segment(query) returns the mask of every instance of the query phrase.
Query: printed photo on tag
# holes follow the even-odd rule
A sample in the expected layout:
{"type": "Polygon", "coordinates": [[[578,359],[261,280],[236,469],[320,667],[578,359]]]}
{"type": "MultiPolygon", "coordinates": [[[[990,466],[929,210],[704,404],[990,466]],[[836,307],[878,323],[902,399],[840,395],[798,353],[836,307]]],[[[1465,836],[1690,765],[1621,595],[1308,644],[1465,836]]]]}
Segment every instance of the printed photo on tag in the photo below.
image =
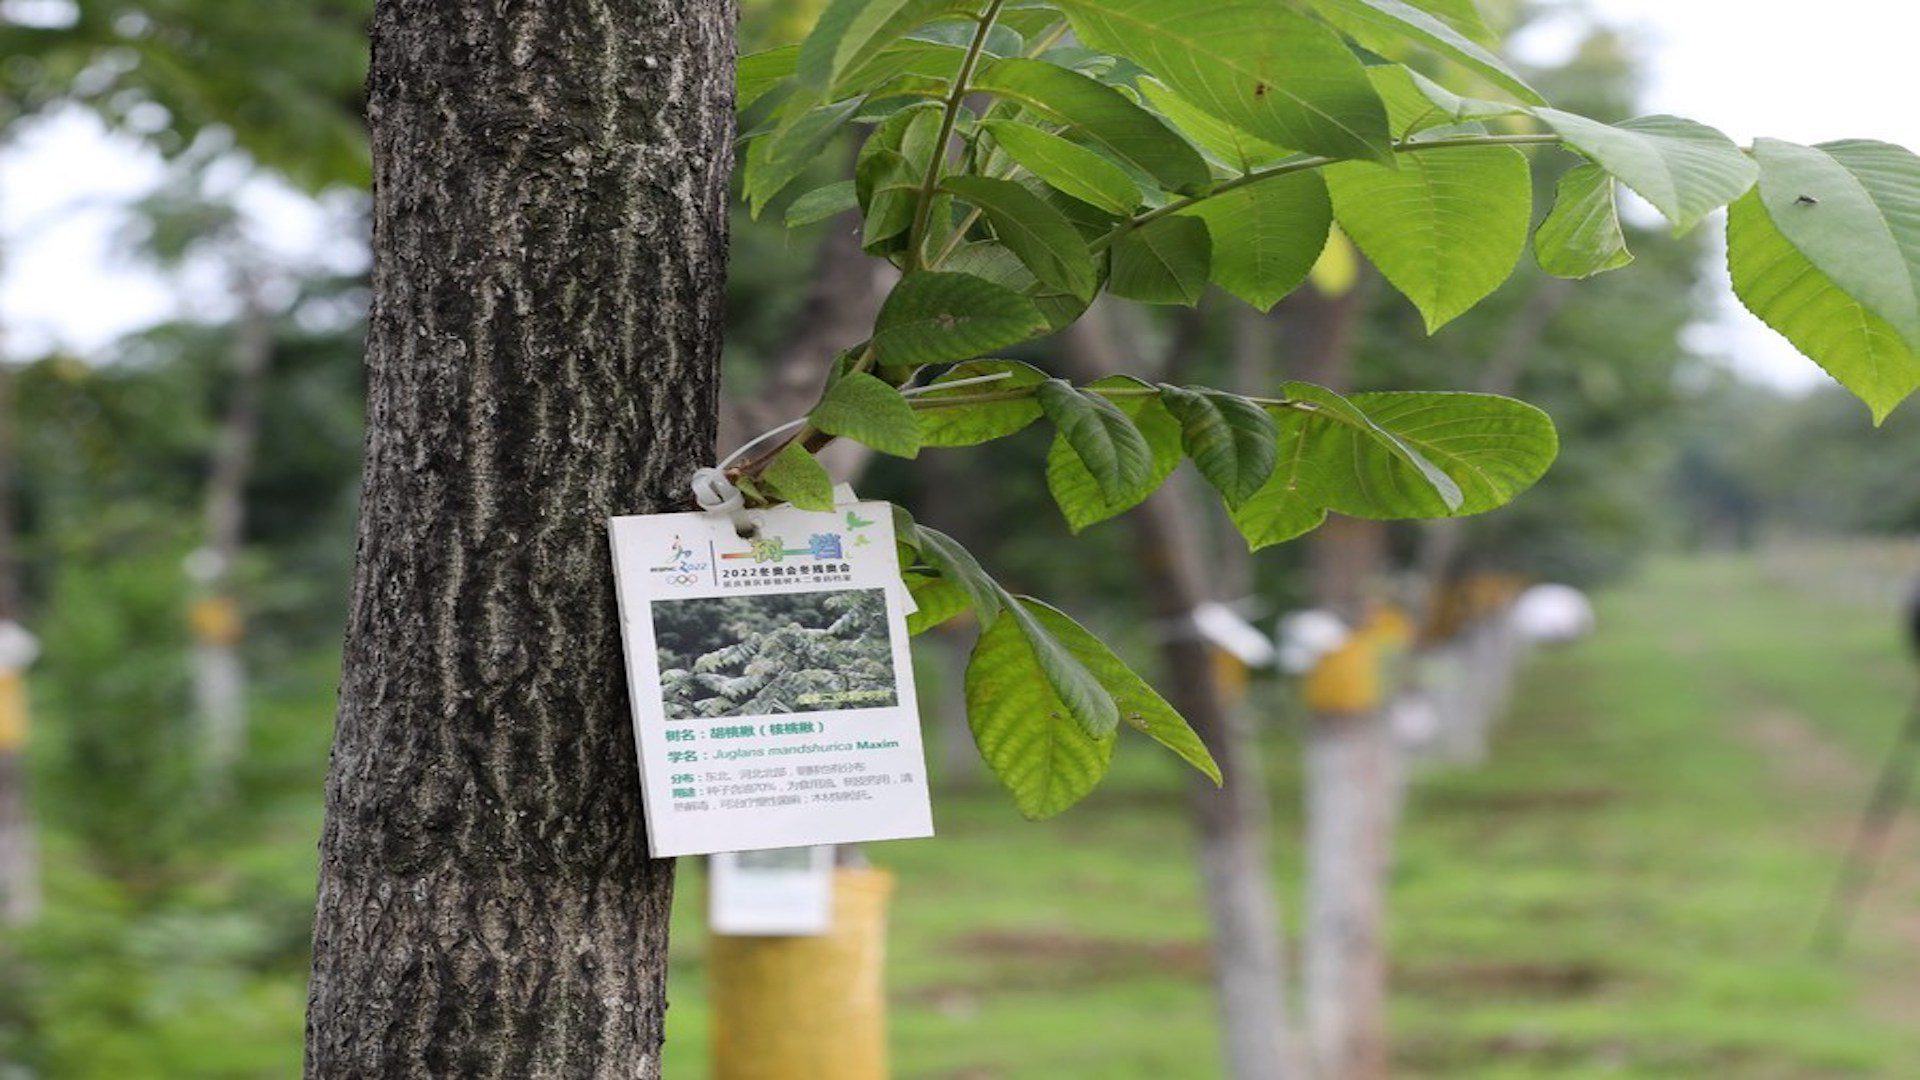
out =
{"type": "Polygon", "coordinates": [[[655,857],[823,845],[932,835],[932,825],[891,516],[885,504],[853,503],[822,513],[783,507],[750,511],[747,537],[724,514],[690,513],[613,518],[610,530],[650,848],[655,857]]]}

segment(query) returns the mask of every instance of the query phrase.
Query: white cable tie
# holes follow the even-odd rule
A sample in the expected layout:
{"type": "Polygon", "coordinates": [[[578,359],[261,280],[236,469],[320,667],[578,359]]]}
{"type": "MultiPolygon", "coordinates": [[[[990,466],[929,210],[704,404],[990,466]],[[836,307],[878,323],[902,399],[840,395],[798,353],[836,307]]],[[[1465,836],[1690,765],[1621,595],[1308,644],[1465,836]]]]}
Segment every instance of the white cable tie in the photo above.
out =
{"type": "Polygon", "coordinates": [[[754,526],[746,511],[744,497],[737,487],[727,479],[723,466],[696,469],[690,484],[696,503],[706,512],[726,516],[731,522],[737,534],[744,537],[752,534],[754,526]]]}
{"type": "Polygon", "coordinates": [[[799,427],[806,422],[807,418],[803,417],[786,422],[755,437],[737,448],[719,462],[716,468],[723,470],[756,446],[774,437],[799,427]]]}
{"type": "Polygon", "coordinates": [[[944,382],[937,382],[900,391],[903,397],[910,397],[937,391],[942,391],[1003,380],[1011,377],[1011,372],[1003,371],[989,374],[944,382]]]}

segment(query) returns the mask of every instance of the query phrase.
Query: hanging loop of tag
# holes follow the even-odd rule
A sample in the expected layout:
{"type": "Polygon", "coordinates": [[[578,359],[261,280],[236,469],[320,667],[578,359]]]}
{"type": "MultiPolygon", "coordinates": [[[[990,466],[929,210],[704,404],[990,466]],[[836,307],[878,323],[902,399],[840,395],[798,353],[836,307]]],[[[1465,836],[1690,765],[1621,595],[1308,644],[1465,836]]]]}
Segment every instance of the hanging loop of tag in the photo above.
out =
{"type": "Polygon", "coordinates": [[[726,516],[731,522],[737,535],[750,538],[756,531],[756,527],[746,512],[744,496],[734,484],[728,480],[723,470],[717,466],[697,469],[690,482],[695,502],[706,512],[726,516]]]}

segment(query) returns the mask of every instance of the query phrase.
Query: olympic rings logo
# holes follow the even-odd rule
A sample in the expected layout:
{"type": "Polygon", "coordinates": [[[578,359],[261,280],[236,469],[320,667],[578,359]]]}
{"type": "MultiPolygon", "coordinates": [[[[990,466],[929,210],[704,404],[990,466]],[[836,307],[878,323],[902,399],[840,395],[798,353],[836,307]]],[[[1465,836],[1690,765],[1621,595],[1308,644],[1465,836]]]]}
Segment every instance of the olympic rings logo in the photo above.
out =
{"type": "Polygon", "coordinates": [[[695,584],[699,581],[699,575],[689,574],[674,574],[664,578],[665,584],[672,586],[689,586],[695,584]]]}

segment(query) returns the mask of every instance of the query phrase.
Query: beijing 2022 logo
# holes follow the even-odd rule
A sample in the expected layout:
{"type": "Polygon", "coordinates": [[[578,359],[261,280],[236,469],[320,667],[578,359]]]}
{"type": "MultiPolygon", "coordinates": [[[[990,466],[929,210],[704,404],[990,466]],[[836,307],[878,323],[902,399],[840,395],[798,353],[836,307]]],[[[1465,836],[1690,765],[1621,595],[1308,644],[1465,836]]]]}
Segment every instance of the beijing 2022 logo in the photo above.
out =
{"type": "Polygon", "coordinates": [[[651,573],[662,576],[661,580],[668,586],[690,586],[698,583],[711,566],[708,561],[695,559],[695,552],[687,548],[677,534],[673,539],[672,550],[666,563],[649,569],[651,573]]]}

